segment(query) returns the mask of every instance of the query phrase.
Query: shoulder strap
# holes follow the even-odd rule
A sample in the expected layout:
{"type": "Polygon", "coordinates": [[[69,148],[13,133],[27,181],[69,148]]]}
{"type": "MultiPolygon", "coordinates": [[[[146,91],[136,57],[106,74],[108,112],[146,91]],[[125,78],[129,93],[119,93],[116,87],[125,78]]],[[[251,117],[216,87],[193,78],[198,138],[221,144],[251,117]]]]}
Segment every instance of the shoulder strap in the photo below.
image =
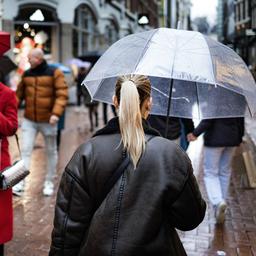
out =
{"type": "Polygon", "coordinates": [[[17,133],[15,133],[15,136],[16,140],[19,153],[20,158],[22,158],[21,155],[21,151],[20,147],[19,140],[17,133]]]}
{"type": "Polygon", "coordinates": [[[128,166],[130,162],[130,158],[128,154],[125,151],[124,155],[123,160],[121,163],[110,178],[105,184],[104,187],[101,197],[99,201],[100,205],[103,201],[114,185],[122,175],[128,166]]]}
{"type": "MultiPolygon", "coordinates": [[[[123,160],[116,170],[115,170],[113,174],[107,182],[105,183],[102,194],[99,198],[98,202],[97,202],[95,210],[99,207],[106,197],[109,192],[110,192],[112,188],[118,180],[122,175],[128,166],[130,162],[130,158],[126,151],[123,151],[123,160]]],[[[148,140],[146,141],[148,142],[156,136],[150,136],[148,140]]]]}

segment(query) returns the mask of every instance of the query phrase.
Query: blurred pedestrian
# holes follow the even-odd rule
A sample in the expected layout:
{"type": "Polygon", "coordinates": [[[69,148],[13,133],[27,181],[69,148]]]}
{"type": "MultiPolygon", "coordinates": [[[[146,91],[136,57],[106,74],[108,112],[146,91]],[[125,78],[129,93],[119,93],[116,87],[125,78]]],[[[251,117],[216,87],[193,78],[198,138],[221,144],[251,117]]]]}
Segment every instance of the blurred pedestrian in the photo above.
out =
{"type": "Polygon", "coordinates": [[[188,156],[175,144],[164,138],[160,137],[158,132],[150,127],[146,120],[151,107],[151,84],[147,77],[139,75],[132,75],[118,78],[113,99],[115,107],[119,109],[119,116],[112,119],[88,141],[79,147],[64,171],[58,193],[56,204],[50,256],[65,255],[92,255],[96,256],[117,255],[159,255],[187,255],[175,229],[188,230],[195,229],[204,218],[206,205],[201,196],[188,156]],[[104,184],[108,183],[116,173],[126,154],[129,156],[128,163],[118,181],[112,184],[106,193],[104,184]]]}
{"type": "Polygon", "coordinates": [[[60,116],[57,127],[57,135],[56,139],[58,140],[56,140],[57,146],[57,150],[59,153],[59,150],[61,142],[61,135],[62,131],[65,127],[65,110],[61,116],[60,116]]]}
{"type": "Polygon", "coordinates": [[[77,90],[76,89],[77,100],[77,106],[80,107],[82,102],[83,102],[83,96],[82,89],[82,85],[81,85],[83,81],[87,74],[87,69],[84,67],[80,67],[78,71],[77,77],[76,80],[77,84],[76,82],[77,90]]]}
{"type": "Polygon", "coordinates": [[[83,91],[84,101],[85,106],[88,108],[90,124],[90,131],[93,132],[95,128],[97,128],[99,124],[98,108],[99,102],[90,100],[92,99],[86,87],[83,87],[83,91]]]}
{"type": "Polygon", "coordinates": [[[166,138],[170,140],[175,141],[179,146],[181,142],[181,137],[183,127],[184,129],[185,136],[186,135],[190,133],[194,130],[194,125],[192,120],[190,119],[173,117],[169,117],[169,120],[167,132],[166,134],[167,118],[166,116],[152,115],[150,115],[148,120],[150,124],[154,129],[158,130],[161,135],[166,138]]]}
{"type": "MultiPolygon", "coordinates": [[[[9,152],[8,147],[8,143],[7,136],[14,135],[18,127],[17,109],[17,105],[15,93],[6,86],[0,82],[0,171],[11,165],[9,152]]],[[[4,256],[4,244],[12,239],[13,231],[13,220],[12,197],[12,189],[5,190],[7,191],[0,190],[0,256],[4,256]]]]}
{"type": "MultiPolygon", "coordinates": [[[[24,119],[22,125],[22,140],[23,144],[22,157],[24,160],[26,167],[29,168],[31,155],[37,134],[40,132],[44,135],[48,163],[47,164],[47,173],[43,188],[43,193],[46,197],[52,195],[54,190],[53,179],[56,171],[57,157],[56,137],[57,135],[57,124],[61,115],[63,114],[68,98],[68,89],[63,72],[57,68],[49,66],[44,59],[44,55],[42,49],[36,48],[29,53],[28,58],[31,68],[25,72],[19,85],[16,92],[19,104],[25,99],[25,110],[24,119]]],[[[13,191],[16,195],[20,195],[24,190],[24,181],[23,181],[13,187],[13,191]]]]}
{"type": "MultiPolygon", "coordinates": [[[[110,105],[106,103],[102,103],[103,105],[103,121],[105,125],[106,125],[109,119],[108,118],[108,105],[110,105]]],[[[114,105],[111,105],[111,109],[114,117],[118,116],[117,115],[114,105]]]]}
{"type": "Polygon", "coordinates": [[[215,214],[216,222],[220,224],[224,222],[227,205],[226,201],[231,173],[231,162],[234,150],[242,141],[242,138],[244,134],[244,118],[223,118],[219,119],[209,119],[201,121],[192,133],[188,134],[188,141],[194,141],[200,134],[204,133],[204,179],[207,192],[209,199],[215,210],[215,214]]]}

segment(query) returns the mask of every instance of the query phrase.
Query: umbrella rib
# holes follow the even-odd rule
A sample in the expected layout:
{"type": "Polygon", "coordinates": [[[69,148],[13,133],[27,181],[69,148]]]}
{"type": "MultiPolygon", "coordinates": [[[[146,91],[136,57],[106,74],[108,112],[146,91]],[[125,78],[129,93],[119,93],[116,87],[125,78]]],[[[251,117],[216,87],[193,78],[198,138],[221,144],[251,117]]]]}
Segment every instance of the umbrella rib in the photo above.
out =
{"type": "Polygon", "coordinates": [[[134,68],[134,72],[135,72],[139,63],[145,54],[147,50],[146,47],[147,46],[149,42],[152,38],[158,31],[159,30],[155,30],[153,34],[152,32],[152,34],[148,39],[143,50],[141,54],[137,60],[137,61],[134,68]]]}
{"type": "MultiPolygon", "coordinates": [[[[171,45],[169,47],[168,43],[167,45],[170,49],[175,48],[175,43],[174,45],[173,41],[171,41],[169,37],[168,38],[166,34],[164,34],[165,37],[168,42],[170,42],[171,45]],[[173,47],[172,48],[172,46],[173,46],[173,47]]],[[[164,47],[164,46],[163,45],[163,47],[164,47]]]]}
{"type": "Polygon", "coordinates": [[[211,53],[209,44],[207,42],[207,37],[204,36],[203,39],[204,37],[205,42],[208,47],[208,49],[211,61],[212,69],[211,68],[212,74],[212,76],[214,80],[215,84],[215,87],[217,85],[216,82],[215,76],[213,68],[215,67],[213,63],[213,59],[211,53]]]}
{"type": "MultiPolygon", "coordinates": [[[[175,63],[176,53],[178,51],[175,51],[174,53],[173,64],[172,62],[171,77],[170,86],[169,95],[168,101],[167,112],[167,118],[166,123],[165,136],[167,137],[169,122],[169,116],[171,111],[170,107],[171,109],[171,102],[172,92],[174,79],[172,77],[173,77],[174,63],[175,63]]],[[[176,46],[177,44],[177,39],[175,38],[176,39],[175,44],[176,46]]]]}
{"type": "Polygon", "coordinates": [[[199,35],[197,33],[194,35],[182,45],[179,47],[177,48],[180,49],[181,49],[186,45],[193,39],[197,36],[199,35]]]}

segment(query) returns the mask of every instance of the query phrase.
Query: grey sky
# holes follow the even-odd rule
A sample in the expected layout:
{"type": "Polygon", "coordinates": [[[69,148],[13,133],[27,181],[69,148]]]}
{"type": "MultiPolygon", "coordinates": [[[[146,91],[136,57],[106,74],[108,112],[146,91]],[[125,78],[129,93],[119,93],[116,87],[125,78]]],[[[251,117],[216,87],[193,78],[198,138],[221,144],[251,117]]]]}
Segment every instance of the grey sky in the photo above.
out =
{"type": "Polygon", "coordinates": [[[216,9],[218,2],[218,0],[192,0],[191,16],[192,20],[196,17],[200,16],[207,16],[209,22],[212,26],[215,23],[217,14],[216,9]]]}

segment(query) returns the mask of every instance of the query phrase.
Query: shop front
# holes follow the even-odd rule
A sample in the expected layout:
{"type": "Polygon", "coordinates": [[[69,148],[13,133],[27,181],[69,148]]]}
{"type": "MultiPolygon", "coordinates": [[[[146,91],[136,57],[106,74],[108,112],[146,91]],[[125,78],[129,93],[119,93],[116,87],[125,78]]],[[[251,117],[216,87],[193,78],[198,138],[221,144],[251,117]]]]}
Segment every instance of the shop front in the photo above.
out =
{"type": "Polygon", "coordinates": [[[54,62],[59,61],[61,56],[60,37],[60,23],[58,19],[57,14],[55,9],[48,6],[40,5],[33,5],[23,5],[19,7],[18,15],[14,18],[14,25],[15,31],[14,36],[15,46],[14,50],[15,58],[16,62],[19,63],[19,72],[21,73],[28,68],[27,55],[30,50],[35,47],[39,47],[43,49],[46,55],[46,59],[54,62]]]}

